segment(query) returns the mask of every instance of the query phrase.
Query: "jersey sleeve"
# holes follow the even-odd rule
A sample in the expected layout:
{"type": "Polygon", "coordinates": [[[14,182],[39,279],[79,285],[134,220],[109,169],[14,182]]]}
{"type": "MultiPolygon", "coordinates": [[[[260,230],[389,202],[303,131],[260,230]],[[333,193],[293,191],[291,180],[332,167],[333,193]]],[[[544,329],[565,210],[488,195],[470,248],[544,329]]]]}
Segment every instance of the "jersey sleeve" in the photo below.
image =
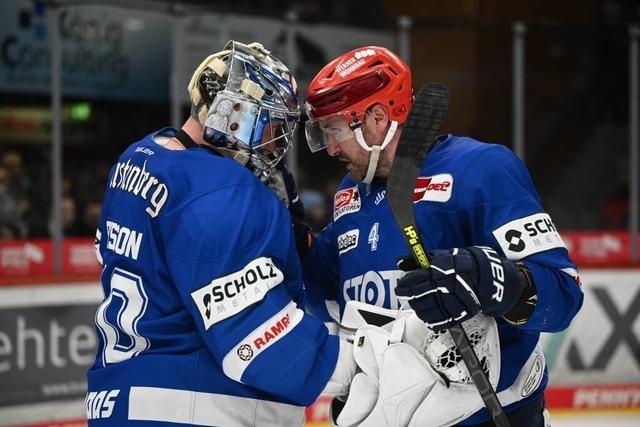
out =
{"type": "Polygon", "coordinates": [[[303,266],[303,274],[306,291],[306,302],[305,307],[307,311],[324,322],[328,322],[332,320],[327,308],[326,301],[337,300],[337,294],[339,275],[339,265],[337,244],[334,235],[334,223],[330,223],[317,237],[314,237],[310,251],[304,261],[303,266]]]}
{"type": "Polygon", "coordinates": [[[206,194],[189,203],[179,214],[180,221],[169,235],[166,255],[172,278],[207,347],[227,376],[242,383],[279,396],[299,405],[310,405],[325,386],[335,367],[339,348],[338,338],[329,334],[323,323],[304,313],[293,300],[299,297],[302,287],[300,267],[286,210],[267,188],[259,185],[238,185],[206,194]]]}
{"type": "Polygon", "coordinates": [[[508,148],[500,145],[490,145],[475,156],[465,170],[462,180],[465,197],[461,204],[460,215],[471,231],[470,240],[477,245],[485,245],[498,249],[509,259],[522,262],[531,270],[536,286],[538,299],[536,307],[528,322],[520,327],[527,330],[553,332],[566,328],[582,305],[583,294],[579,285],[578,272],[559,233],[549,215],[545,211],[526,167],[508,148]]]}

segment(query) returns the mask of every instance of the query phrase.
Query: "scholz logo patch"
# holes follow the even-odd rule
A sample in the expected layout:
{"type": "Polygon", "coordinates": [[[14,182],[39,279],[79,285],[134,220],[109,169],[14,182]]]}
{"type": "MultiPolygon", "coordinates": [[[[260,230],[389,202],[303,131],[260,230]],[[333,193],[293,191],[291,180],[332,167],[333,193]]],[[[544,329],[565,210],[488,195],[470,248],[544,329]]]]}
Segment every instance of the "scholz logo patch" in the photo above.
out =
{"type": "Polygon", "coordinates": [[[533,254],[556,248],[567,248],[551,219],[549,215],[545,213],[539,213],[511,221],[494,230],[492,234],[508,258],[517,260],[533,254]]]}
{"type": "Polygon", "coordinates": [[[361,207],[361,199],[358,187],[356,186],[351,188],[341,190],[336,193],[334,197],[334,221],[338,220],[343,215],[359,211],[361,207]]]}
{"type": "Polygon", "coordinates": [[[236,314],[253,304],[263,299],[268,291],[283,281],[283,274],[274,264],[270,258],[261,257],[252,261],[240,270],[214,280],[210,283],[191,293],[193,299],[201,315],[207,331],[212,325],[236,314]]]}

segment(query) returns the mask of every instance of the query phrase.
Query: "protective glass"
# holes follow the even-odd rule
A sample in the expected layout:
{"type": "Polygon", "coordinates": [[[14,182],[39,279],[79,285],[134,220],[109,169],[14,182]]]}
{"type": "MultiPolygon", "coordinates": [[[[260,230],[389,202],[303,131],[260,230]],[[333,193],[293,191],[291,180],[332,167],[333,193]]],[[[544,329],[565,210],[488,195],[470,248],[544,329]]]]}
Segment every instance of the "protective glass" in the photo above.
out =
{"type": "Polygon", "coordinates": [[[314,153],[326,148],[330,140],[341,143],[350,139],[355,138],[355,134],[349,125],[345,117],[340,115],[333,116],[317,120],[310,120],[305,123],[305,133],[308,145],[312,153],[314,153]]]}

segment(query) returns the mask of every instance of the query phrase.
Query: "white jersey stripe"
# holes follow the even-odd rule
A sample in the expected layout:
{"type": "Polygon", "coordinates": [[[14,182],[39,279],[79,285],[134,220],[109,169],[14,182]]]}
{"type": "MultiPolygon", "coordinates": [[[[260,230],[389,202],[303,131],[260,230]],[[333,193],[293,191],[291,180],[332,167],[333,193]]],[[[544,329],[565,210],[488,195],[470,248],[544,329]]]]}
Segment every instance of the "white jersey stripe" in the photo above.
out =
{"type": "Polygon", "coordinates": [[[304,422],[304,408],[292,405],[248,398],[176,389],[149,387],[131,387],[129,397],[129,409],[128,418],[132,420],[159,421],[196,425],[233,427],[256,426],[274,427],[279,426],[302,426],[304,422]]]}
{"type": "Polygon", "coordinates": [[[243,339],[225,355],[222,365],[224,373],[231,378],[237,381],[241,382],[242,375],[249,365],[258,355],[287,334],[302,320],[304,314],[301,310],[297,308],[295,302],[290,302],[287,306],[255,329],[247,336],[243,339]]]}

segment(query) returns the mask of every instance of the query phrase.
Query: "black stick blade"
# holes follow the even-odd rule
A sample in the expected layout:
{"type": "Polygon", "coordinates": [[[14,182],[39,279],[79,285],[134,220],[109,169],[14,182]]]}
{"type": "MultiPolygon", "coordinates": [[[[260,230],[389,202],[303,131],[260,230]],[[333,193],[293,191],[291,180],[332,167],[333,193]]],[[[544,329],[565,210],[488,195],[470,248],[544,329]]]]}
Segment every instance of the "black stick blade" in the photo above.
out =
{"type": "Polygon", "coordinates": [[[419,90],[416,96],[407,121],[402,132],[402,143],[400,143],[396,152],[396,157],[409,158],[414,159],[416,166],[421,168],[427,153],[431,148],[442,124],[446,118],[448,112],[450,101],[450,95],[447,87],[439,83],[429,83],[419,90]]]}
{"type": "Polygon", "coordinates": [[[403,128],[387,183],[387,199],[393,213],[401,228],[414,223],[413,210],[413,196],[415,183],[426,156],[433,146],[440,127],[447,115],[449,107],[449,91],[447,87],[438,83],[429,83],[421,88],[416,96],[407,121],[403,128]]]}

